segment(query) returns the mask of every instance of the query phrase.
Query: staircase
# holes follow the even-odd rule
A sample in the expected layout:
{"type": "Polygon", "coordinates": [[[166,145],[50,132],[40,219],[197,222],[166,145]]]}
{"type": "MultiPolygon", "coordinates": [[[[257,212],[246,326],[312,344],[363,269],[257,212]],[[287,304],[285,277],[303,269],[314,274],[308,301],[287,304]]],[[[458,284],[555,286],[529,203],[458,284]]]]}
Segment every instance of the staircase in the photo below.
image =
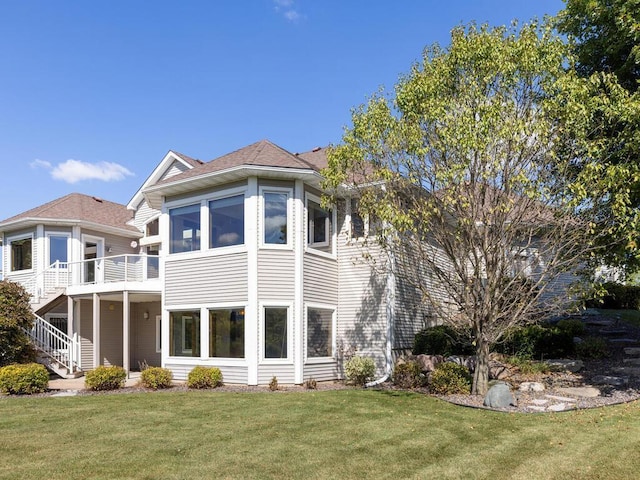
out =
{"type": "Polygon", "coordinates": [[[79,346],[77,339],[70,337],[37,315],[35,315],[34,325],[31,330],[25,329],[25,333],[29,336],[36,350],[39,363],[43,364],[51,371],[64,378],[74,378],[82,375],[82,372],[78,366],[79,346]]]}

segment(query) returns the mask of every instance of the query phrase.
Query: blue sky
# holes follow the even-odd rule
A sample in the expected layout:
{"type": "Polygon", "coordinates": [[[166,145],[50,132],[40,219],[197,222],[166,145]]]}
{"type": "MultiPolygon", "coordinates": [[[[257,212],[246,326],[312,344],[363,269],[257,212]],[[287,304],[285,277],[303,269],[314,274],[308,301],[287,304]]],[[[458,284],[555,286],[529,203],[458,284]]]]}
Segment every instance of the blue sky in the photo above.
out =
{"type": "Polygon", "coordinates": [[[342,128],[350,123],[350,109],[362,103],[381,86],[390,89],[420,56],[424,47],[435,42],[447,45],[451,27],[474,20],[497,26],[557,12],[564,6],[561,0],[408,0],[404,1],[342,0],[153,1],[129,0],[56,1],[0,0],[0,150],[0,220],[72,192],[81,192],[126,204],[169,149],[206,161],[265,138],[295,153],[341,141],[342,128]]]}

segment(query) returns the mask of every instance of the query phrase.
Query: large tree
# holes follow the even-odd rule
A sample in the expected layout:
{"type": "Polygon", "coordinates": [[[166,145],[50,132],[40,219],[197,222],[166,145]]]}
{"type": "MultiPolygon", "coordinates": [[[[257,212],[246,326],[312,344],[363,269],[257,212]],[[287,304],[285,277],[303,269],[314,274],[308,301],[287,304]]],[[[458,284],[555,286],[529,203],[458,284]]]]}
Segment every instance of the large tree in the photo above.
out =
{"type": "Polygon", "coordinates": [[[620,266],[630,273],[640,268],[640,245],[636,238],[640,224],[640,90],[640,0],[566,0],[566,8],[557,15],[556,22],[559,31],[567,36],[576,59],[576,72],[588,81],[583,84],[582,91],[585,115],[574,124],[586,134],[588,145],[575,169],[578,181],[589,180],[593,197],[597,199],[597,212],[593,213],[609,234],[602,237],[601,248],[597,257],[603,263],[620,266]],[[611,86],[610,76],[615,76],[622,88],[611,86]]]}
{"type": "Polygon", "coordinates": [[[400,80],[393,95],[375,94],[367,104],[353,111],[353,125],[345,131],[342,143],[330,151],[326,187],[360,198],[360,210],[382,226],[377,239],[389,257],[389,265],[403,282],[412,282],[424,303],[444,321],[471,333],[477,360],[472,393],[483,394],[488,388],[488,362],[490,349],[511,327],[535,321],[551,309],[552,291],[580,266],[592,247],[594,225],[589,215],[588,185],[575,182],[575,163],[588,146],[578,125],[569,125],[589,107],[581,104],[585,84],[568,67],[567,45],[547,27],[534,23],[510,28],[462,27],[453,29],[450,44],[445,50],[436,45],[426,49],[422,61],[400,80]]]}

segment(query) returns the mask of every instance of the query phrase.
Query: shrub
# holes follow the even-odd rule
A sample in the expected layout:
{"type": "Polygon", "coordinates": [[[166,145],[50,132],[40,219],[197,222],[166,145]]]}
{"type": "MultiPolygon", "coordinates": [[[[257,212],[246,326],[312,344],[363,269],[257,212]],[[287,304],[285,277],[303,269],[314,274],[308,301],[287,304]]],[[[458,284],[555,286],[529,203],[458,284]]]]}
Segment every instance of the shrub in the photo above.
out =
{"type": "Polygon", "coordinates": [[[640,309],[640,286],[630,285],[624,285],[613,282],[608,282],[601,285],[606,292],[603,296],[597,295],[589,299],[585,302],[587,307],[594,308],[617,309],[640,309]]]}
{"type": "Polygon", "coordinates": [[[608,345],[604,339],[600,337],[585,337],[582,342],[576,345],[576,352],[579,357],[585,359],[589,358],[594,359],[599,359],[607,357],[609,353],[608,345]]]}
{"type": "Polygon", "coordinates": [[[507,359],[507,363],[519,369],[522,374],[527,375],[541,373],[546,373],[550,371],[550,368],[548,364],[544,362],[540,362],[516,356],[512,356],[507,359]]]}
{"type": "Polygon", "coordinates": [[[215,367],[196,366],[189,372],[187,380],[187,388],[198,389],[215,388],[222,385],[223,377],[219,368],[215,367]]]}
{"type": "Polygon", "coordinates": [[[100,366],[86,373],[85,380],[85,387],[91,390],[98,391],[115,390],[123,387],[125,383],[126,373],[122,367],[116,366],[100,366]]]}
{"type": "Polygon", "coordinates": [[[367,382],[373,378],[375,371],[375,365],[373,359],[366,357],[354,356],[345,363],[345,372],[346,378],[349,382],[363,387],[367,382]]]}
{"type": "Polygon", "coordinates": [[[0,366],[16,364],[26,364],[35,360],[35,352],[30,343],[29,339],[23,329],[29,330],[33,324],[33,314],[30,303],[30,296],[20,284],[2,279],[0,283],[0,366]]]}
{"type": "Polygon", "coordinates": [[[573,337],[578,337],[584,334],[585,330],[585,325],[581,320],[577,319],[561,319],[557,325],[558,329],[567,333],[573,337]]]}
{"type": "Polygon", "coordinates": [[[429,327],[422,330],[417,333],[414,338],[413,355],[423,354],[448,356],[455,355],[466,355],[474,353],[471,345],[461,333],[446,325],[437,325],[439,326],[429,327]]]}
{"type": "Polygon", "coordinates": [[[310,378],[308,378],[304,383],[305,388],[311,390],[316,390],[317,388],[317,381],[312,377],[310,378]]]}
{"type": "Polygon", "coordinates": [[[31,363],[27,364],[17,364],[5,366],[0,368],[0,391],[9,394],[28,394],[45,392],[48,388],[49,374],[44,366],[36,363],[31,363]]]}
{"type": "Polygon", "coordinates": [[[538,359],[570,356],[575,352],[575,346],[573,340],[573,335],[557,327],[548,325],[536,325],[521,327],[517,327],[509,331],[505,337],[504,341],[496,346],[496,351],[511,356],[515,356],[528,359],[538,359]]]}
{"type": "Polygon", "coordinates": [[[408,361],[403,363],[396,363],[393,373],[392,380],[393,378],[393,383],[401,388],[417,388],[424,385],[426,379],[422,372],[420,364],[415,361],[408,361]]]}
{"type": "Polygon", "coordinates": [[[144,387],[154,389],[162,389],[171,387],[173,375],[171,371],[167,369],[159,367],[148,367],[141,372],[141,383],[144,387]]]}
{"type": "Polygon", "coordinates": [[[268,386],[270,391],[277,391],[278,389],[278,381],[276,376],[273,376],[268,386]]]}
{"type": "Polygon", "coordinates": [[[432,393],[443,395],[456,394],[469,394],[471,390],[472,378],[468,369],[461,365],[451,362],[446,362],[438,365],[431,375],[429,387],[432,393]]]}

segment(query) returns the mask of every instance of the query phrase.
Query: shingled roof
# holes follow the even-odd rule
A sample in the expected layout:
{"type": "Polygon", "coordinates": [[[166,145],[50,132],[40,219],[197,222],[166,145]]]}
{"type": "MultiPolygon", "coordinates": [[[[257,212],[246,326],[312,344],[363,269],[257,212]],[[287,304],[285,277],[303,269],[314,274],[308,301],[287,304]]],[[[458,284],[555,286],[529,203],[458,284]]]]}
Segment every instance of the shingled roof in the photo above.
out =
{"type": "Polygon", "coordinates": [[[241,166],[258,166],[302,169],[318,171],[326,165],[326,150],[320,149],[315,149],[311,152],[303,154],[293,154],[267,140],[262,140],[222,156],[208,162],[197,165],[192,169],[158,182],[158,184],[165,184],[241,166]]]}
{"type": "Polygon", "coordinates": [[[82,222],[134,232],[140,232],[133,226],[126,223],[132,219],[132,213],[123,205],[98,198],[78,193],[72,193],[12,217],[0,222],[0,228],[8,225],[36,219],[49,220],[54,220],[58,223],[71,223],[82,222]]]}

